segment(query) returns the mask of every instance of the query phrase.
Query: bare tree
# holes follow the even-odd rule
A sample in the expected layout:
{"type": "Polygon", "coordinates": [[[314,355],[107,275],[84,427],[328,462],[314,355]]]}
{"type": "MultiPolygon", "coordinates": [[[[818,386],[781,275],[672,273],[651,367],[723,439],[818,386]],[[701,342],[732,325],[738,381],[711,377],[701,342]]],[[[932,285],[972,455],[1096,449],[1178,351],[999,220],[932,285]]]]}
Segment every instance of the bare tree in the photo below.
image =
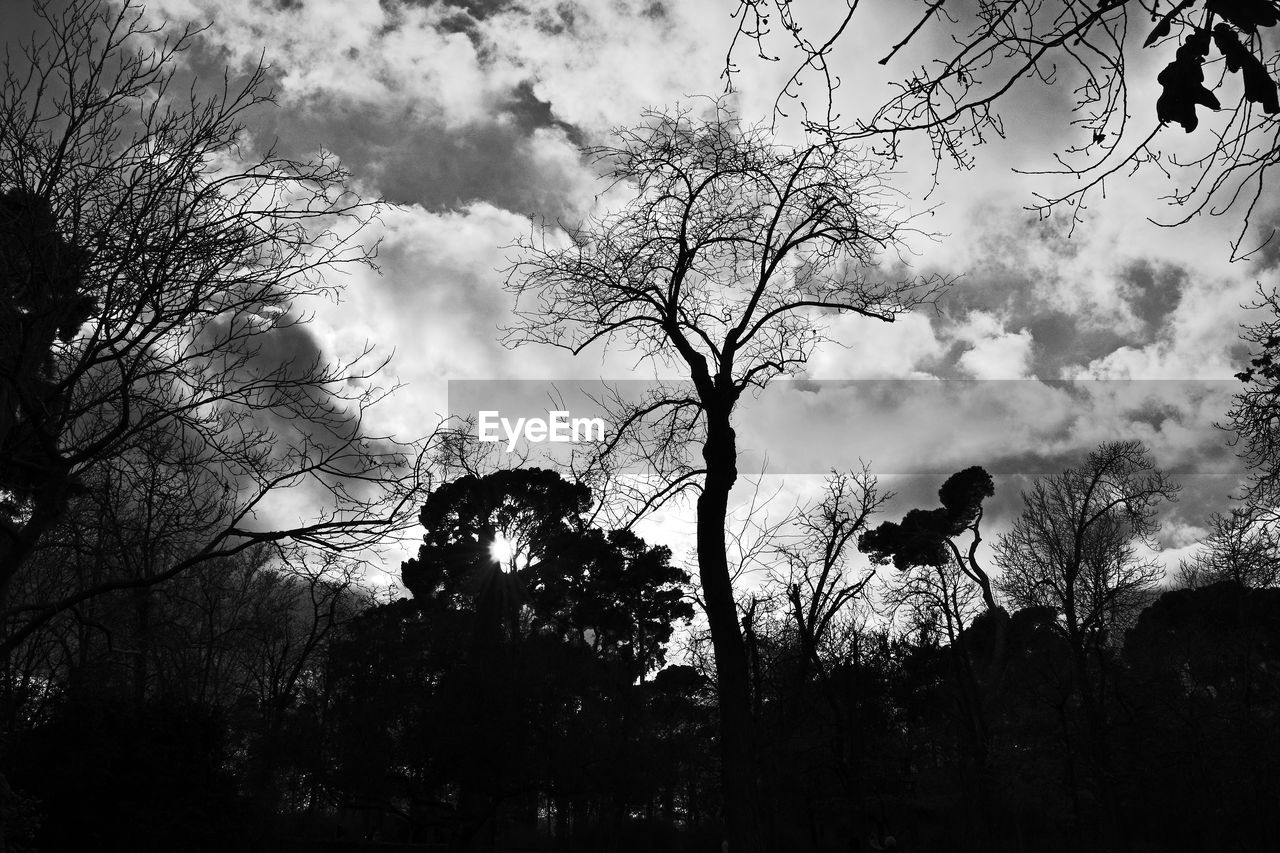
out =
{"type": "Polygon", "coordinates": [[[1252,506],[1234,507],[1230,512],[1215,514],[1210,521],[1210,530],[1201,550],[1180,563],[1176,578],[1180,586],[1196,589],[1222,581],[1232,581],[1251,588],[1273,587],[1280,583],[1280,544],[1267,517],[1252,506]]]}
{"type": "Polygon", "coordinates": [[[799,369],[823,337],[823,314],[851,313],[886,322],[934,296],[943,281],[883,283],[867,275],[879,253],[897,248],[903,236],[877,169],[835,142],[792,149],[774,145],[766,128],[741,124],[722,102],[714,102],[703,119],[687,109],[648,113],[640,126],[615,131],[615,143],[588,151],[614,186],[622,185],[632,198],[619,211],[599,214],[569,233],[570,245],[524,239],[507,283],[517,297],[517,322],[508,339],[513,344],[540,343],[579,353],[598,341],[624,344],[652,363],[678,366],[690,382],[655,394],[615,423],[614,452],[629,436],[646,446],[645,457],[659,465],[661,477],[645,506],[688,487],[697,487],[697,556],[701,589],[713,640],[720,702],[722,764],[727,830],[732,851],[762,850],[747,656],[738,619],[725,536],[729,497],[738,475],[733,413],[743,394],[799,369]],[[700,465],[688,458],[694,446],[702,452],[700,465]]]}
{"type": "Polygon", "coordinates": [[[968,3],[928,0],[903,23],[902,39],[885,47],[878,64],[893,67],[913,63],[899,75],[895,90],[871,115],[842,116],[837,93],[842,83],[831,62],[861,17],[887,11],[861,7],[860,0],[847,0],[828,29],[815,36],[816,27],[787,0],[740,0],[724,71],[730,89],[743,49],[749,44],[764,61],[793,61],[793,71],[774,104],[780,115],[797,103],[807,125],[838,138],[878,140],[895,157],[906,134],[926,134],[938,162],[949,161],[964,169],[974,164],[974,147],[1006,133],[1001,109],[1015,89],[1036,83],[1069,87],[1069,132],[1052,165],[1038,174],[1079,176],[1067,194],[1037,197],[1035,206],[1043,214],[1066,205],[1077,219],[1089,197],[1104,191],[1107,180],[1143,167],[1178,175],[1178,186],[1164,199],[1181,209],[1169,224],[1179,224],[1206,210],[1216,214],[1240,204],[1244,221],[1232,251],[1241,255],[1250,216],[1266,185],[1266,174],[1280,159],[1280,101],[1274,76],[1280,55],[1263,35],[1280,21],[1280,12],[1271,0],[980,0],[968,3]],[[1152,103],[1134,102],[1130,62],[1142,50],[1158,51],[1170,61],[1156,77],[1162,93],[1152,103]],[[1177,122],[1188,134],[1199,126],[1198,107],[1226,113],[1198,138],[1204,141],[1192,155],[1179,157],[1157,141],[1163,126],[1177,122]],[[943,55],[921,57],[911,49],[921,42],[946,45],[943,55]]]}
{"type": "Polygon", "coordinates": [[[802,676],[811,669],[821,678],[826,678],[824,649],[839,623],[875,576],[874,568],[856,575],[851,569],[850,561],[860,535],[866,531],[869,519],[894,496],[891,492],[883,491],[866,465],[853,472],[832,472],[827,479],[822,499],[802,512],[797,522],[798,532],[790,541],[775,547],[786,577],[778,576],[800,642],[802,657],[800,668],[802,676]]]}
{"type": "Polygon", "coordinates": [[[998,539],[995,557],[1002,570],[999,587],[1017,607],[1051,606],[1060,614],[1064,636],[1082,653],[1106,644],[1127,611],[1145,602],[1144,593],[1164,577],[1160,563],[1139,554],[1139,543],[1151,544],[1158,528],[1157,513],[1160,502],[1175,498],[1178,488],[1152,461],[1146,449],[1137,441],[1105,442],[1080,466],[1037,481],[1030,492],[1023,494],[1024,508],[1011,530],[998,539]]]}
{"type": "Polygon", "coordinates": [[[36,5],[45,31],[32,43],[6,56],[0,100],[0,585],[3,590],[73,503],[110,478],[160,478],[188,496],[187,532],[199,534],[182,555],[160,561],[145,575],[60,590],[46,599],[4,602],[27,618],[0,640],[5,651],[53,615],[108,590],[157,583],[197,564],[262,542],[293,543],[351,552],[376,545],[381,537],[411,522],[417,448],[368,433],[364,414],[390,391],[375,380],[382,364],[367,350],[351,361],[328,360],[307,330],[309,301],[340,293],[324,276],[349,265],[371,265],[375,248],[358,235],[379,207],[352,194],[343,167],[328,153],[304,163],[251,149],[244,133],[244,118],[271,101],[262,65],[237,84],[227,75],[208,99],[174,85],[181,53],[191,47],[199,31],[169,32],[146,23],[139,4],[75,0],[36,5]],[[278,495],[295,485],[309,488],[327,508],[309,520],[285,522],[278,495]]]}
{"type": "Polygon", "coordinates": [[[1232,440],[1250,471],[1250,483],[1243,496],[1255,519],[1273,528],[1280,519],[1280,453],[1280,318],[1280,291],[1258,286],[1258,298],[1251,307],[1266,314],[1263,319],[1244,328],[1242,339],[1251,349],[1250,364],[1235,376],[1245,385],[1234,397],[1224,427],[1234,433],[1232,440]]]}
{"type": "Polygon", "coordinates": [[[1024,510],[996,545],[996,559],[1003,571],[998,587],[1019,608],[1047,606],[1059,613],[1059,627],[1071,650],[1073,686],[1083,708],[1100,789],[1111,832],[1123,842],[1123,828],[1114,798],[1106,726],[1106,675],[1109,656],[1118,633],[1149,600],[1149,593],[1164,576],[1159,562],[1139,555],[1138,544],[1151,544],[1159,525],[1156,513],[1161,502],[1174,499],[1179,488],[1154,463],[1145,447],[1136,440],[1102,443],[1081,466],[1036,481],[1030,493],[1023,493],[1024,510]]]}

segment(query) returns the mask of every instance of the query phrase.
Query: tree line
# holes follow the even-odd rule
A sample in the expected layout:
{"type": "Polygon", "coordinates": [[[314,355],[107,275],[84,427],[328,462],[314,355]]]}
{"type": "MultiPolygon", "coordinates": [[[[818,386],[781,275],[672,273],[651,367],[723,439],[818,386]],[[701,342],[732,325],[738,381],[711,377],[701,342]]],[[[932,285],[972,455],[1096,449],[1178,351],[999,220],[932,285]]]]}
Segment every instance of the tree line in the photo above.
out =
{"type": "MultiPolygon", "coordinates": [[[[377,841],[456,851],[519,849],[624,851],[716,849],[725,833],[715,666],[688,574],[671,564],[671,552],[622,529],[606,531],[590,523],[591,491],[550,470],[518,469],[456,479],[431,491],[419,514],[427,535],[401,575],[410,596],[389,601],[326,568],[282,565],[265,547],[144,589],[112,592],[49,622],[7,658],[0,689],[6,732],[4,817],[10,849],[374,849],[377,841]]],[[[1273,718],[1280,706],[1280,601],[1276,540],[1256,537],[1244,552],[1228,537],[1214,538],[1169,589],[1135,548],[1171,486],[1136,443],[1105,444],[1073,469],[1035,482],[1012,529],[997,538],[992,576],[972,556],[993,481],[977,466],[944,481],[937,506],[875,523],[885,495],[867,473],[837,476],[772,545],[780,556],[765,582],[739,596],[764,843],[772,849],[816,850],[1129,850],[1268,849],[1277,840],[1263,804],[1280,792],[1273,718]]]]}

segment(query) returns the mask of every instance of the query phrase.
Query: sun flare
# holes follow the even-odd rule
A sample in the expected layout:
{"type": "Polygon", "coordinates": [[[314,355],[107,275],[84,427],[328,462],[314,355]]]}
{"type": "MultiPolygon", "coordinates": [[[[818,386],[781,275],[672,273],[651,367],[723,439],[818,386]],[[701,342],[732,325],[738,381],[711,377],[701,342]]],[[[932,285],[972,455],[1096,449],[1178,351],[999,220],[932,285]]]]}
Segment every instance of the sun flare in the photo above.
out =
{"type": "Polygon", "coordinates": [[[514,540],[504,534],[499,533],[491,544],[489,549],[491,559],[498,563],[500,568],[504,572],[509,572],[514,569],[519,550],[514,540]]]}

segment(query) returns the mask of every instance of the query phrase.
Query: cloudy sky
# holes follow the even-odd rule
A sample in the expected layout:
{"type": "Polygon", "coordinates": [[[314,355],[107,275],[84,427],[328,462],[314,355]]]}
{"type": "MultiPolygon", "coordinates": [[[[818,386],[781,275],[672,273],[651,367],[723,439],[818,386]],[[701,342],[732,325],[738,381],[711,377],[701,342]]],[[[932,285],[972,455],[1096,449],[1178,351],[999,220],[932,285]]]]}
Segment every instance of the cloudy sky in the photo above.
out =
{"type": "MultiPolygon", "coordinates": [[[[384,407],[382,427],[406,437],[427,432],[446,410],[447,381],[634,377],[634,359],[616,351],[572,357],[548,350],[503,348],[497,329],[511,317],[512,297],[502,289],[509,242],[530,229],[530,219],[575,221],[591,208],[599,185],[577,150],[638,119],[642,109],[723,91],[721,72],[733,27],[734,0],[457,0],[150,0],[150,15],[212,24],[187,62],[200,77],[216,80],[223,65],[242,73],[265,54],[279,106],[254,117],[251,143],[301,157],[322,147],[342,157],[363,192],[397,203],[370,237],[381,237],[380,274],[352,274],[342,306],[321,309],[313,331],[327,352],[351,353],[368,340],[394,354],[393,373],[408,385],[384,407]]],[[[1211,510],[1222,509],[1238,475],[1212,421],[1223,418],[1232,374],[1242,366],[1238,332],[1256,281],[1270,278],[1276,254],[1246,263],[1228,263],[1237,218],[1200,218],[1174,231],[1155,227],[1146,218],[1170,215],[1157,198],[1170,187],[1147,175],[1112,182],[1069,237],[1066,220],[1040,221],[1024,207],[1052,185],[1013,170],[1047,166],[1049,148],[1072,133],[1065,89],[1028,84],[1006,102],[1008,138],[979,150],[971,172],[942,171],[938,189],[926,198],[934,163],[911,155],[895,167],[905,212],[919,214],[938,238],[911,243],[915,271],[963,276],[938,307],[884,325],[852,316],[831,321],[832,344],[814,354],[807,378],[817,384],[788,390],[790,403],[743,425],[749,444],[781,472],[810,474],[862,458],[884,474],[925,474],[905,480],[897,512],[929,498],[947,471],[978,463],[1003,472],[993,526],[1005,524],[1028,475],[1059,469],[1104,439],[1142,437],[1189,488],[1161,534],[1172,556],[1194,544],[1211,510]],[[971,394],[925,400],[828,381],[930,379],[1025,380],[981,385],[971,394]],[[1079,394],[1037,380],[1112,380],[1079,394]]],[[[834,61],[842,82],[836,106],[847,116],[858,116],[883,97],[888,78],[907,74],[935,46],[926,35],[886,69],[874,61],[914,23],[914,4],[866,1],[834,61]]],[[[744,118],[767,118],[788,67],[755,61],[744,51],[735,105],[744,118]]],[[[1137,63],[1132,98],[1135,114],[1153,113],[1152,69],[1137,63]]],[[[1184,144],[1176,127],[1162,132],[1172,146],[1184,144]]],[[[796,141],[794,125],[783,121],[779,136],[796,141]]],[[[797,477],[799,492],[816,481],[797,477]]]]}

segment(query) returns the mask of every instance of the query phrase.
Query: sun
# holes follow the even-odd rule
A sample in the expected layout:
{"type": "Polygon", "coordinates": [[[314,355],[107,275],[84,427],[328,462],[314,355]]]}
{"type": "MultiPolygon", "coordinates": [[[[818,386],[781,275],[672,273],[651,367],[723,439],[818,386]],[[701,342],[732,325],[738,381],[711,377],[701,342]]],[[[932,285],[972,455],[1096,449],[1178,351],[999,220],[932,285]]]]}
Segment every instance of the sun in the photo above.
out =
{"type": "Polygon", "coordinates": [[[514,539],[500,532],[495,537],[489,548],[490,558],[497,562],[502,572],[510,572],[518,568],[523,556],[517,543],[514,539]]]}

